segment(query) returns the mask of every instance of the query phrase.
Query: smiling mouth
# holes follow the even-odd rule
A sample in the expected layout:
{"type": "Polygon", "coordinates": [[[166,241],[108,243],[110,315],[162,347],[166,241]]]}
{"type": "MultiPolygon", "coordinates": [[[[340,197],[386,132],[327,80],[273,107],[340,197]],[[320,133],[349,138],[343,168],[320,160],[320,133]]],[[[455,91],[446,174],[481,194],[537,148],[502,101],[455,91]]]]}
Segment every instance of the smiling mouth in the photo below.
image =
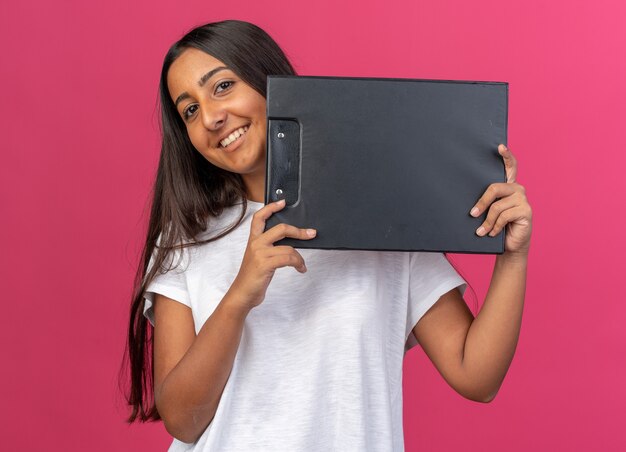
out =
{"type": "Polygon", "coordinates": [[[230,135],[219,142],[219,148],[228,148],[232,144],[238,141],[249,129],[249,125],[240,128],[232,132],[230,135]]]}

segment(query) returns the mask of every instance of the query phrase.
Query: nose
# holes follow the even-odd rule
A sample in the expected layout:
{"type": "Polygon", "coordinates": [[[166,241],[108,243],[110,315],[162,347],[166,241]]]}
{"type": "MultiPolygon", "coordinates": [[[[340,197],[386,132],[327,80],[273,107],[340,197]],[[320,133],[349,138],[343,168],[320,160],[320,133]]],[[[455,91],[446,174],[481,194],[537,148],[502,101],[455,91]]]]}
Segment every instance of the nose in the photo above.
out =
{"type": "Polygon", "coordinates": [[[217,130],[226,122],[227,116],[225,109],[220,106],[214,105],[205,105],[202,109],[202,120],[205,127],[209,130],[213,131],[217,130]]]}

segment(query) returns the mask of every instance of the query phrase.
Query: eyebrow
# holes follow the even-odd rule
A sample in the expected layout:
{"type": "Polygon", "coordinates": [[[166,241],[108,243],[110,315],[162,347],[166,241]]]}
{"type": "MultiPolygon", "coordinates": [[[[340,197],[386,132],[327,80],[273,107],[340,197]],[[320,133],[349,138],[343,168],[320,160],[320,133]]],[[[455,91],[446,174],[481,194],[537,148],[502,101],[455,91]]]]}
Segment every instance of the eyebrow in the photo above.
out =
{"type": "MultiPolygon", "coordinates": [[[[222,70],[226,70],[230,69],[224,66],[219,66],[206,73],[199,79],[198,84],[201,87],[216,73],[222,70]]],[[[176,108],[180,102],[186,99],[192,97],[186,92],[184,92],[178,96],[175,101],[176,108]]]]}

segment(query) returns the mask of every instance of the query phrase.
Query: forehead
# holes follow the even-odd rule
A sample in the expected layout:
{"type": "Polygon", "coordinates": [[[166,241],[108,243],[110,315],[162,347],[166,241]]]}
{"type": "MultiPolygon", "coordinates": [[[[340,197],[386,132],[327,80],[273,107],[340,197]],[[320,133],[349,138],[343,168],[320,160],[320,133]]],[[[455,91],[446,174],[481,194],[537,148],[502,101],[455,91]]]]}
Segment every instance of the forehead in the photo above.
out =
{"type": "Polygon", "coordinates": [[[167,78],[167,83],[170,96],[174,99],[181,93],[185,91],[189,92],[199,88],[198,82],[205,73],[219,66],[225,66],[224,63],[212,56],[200,50],[193,48],[187,49],[173,62],[168,71],[167,78]]]}

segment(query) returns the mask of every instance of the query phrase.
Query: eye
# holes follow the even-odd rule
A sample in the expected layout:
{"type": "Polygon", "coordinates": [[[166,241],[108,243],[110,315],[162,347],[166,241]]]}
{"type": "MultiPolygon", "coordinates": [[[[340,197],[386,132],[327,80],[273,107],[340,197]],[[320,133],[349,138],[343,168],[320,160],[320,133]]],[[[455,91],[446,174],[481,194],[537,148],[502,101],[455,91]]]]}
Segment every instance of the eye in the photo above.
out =
{"type": "Polygon", "coordinates": [[[195,104],[191,104],[191,105],[184,109],[182,115],[183,115],[183,119],[187,120],[191,116],[187,113],[190,113],[191,115],[196,111],[191,109],[198,106],[195,104]]]}
{"type": "Polygon", "coordinates": [[[219,83],[218,83],[215,90],[215,93],[218,93],[226,90],[231,87],[234,83],[233,81],[223,81],[219,83]]]}

